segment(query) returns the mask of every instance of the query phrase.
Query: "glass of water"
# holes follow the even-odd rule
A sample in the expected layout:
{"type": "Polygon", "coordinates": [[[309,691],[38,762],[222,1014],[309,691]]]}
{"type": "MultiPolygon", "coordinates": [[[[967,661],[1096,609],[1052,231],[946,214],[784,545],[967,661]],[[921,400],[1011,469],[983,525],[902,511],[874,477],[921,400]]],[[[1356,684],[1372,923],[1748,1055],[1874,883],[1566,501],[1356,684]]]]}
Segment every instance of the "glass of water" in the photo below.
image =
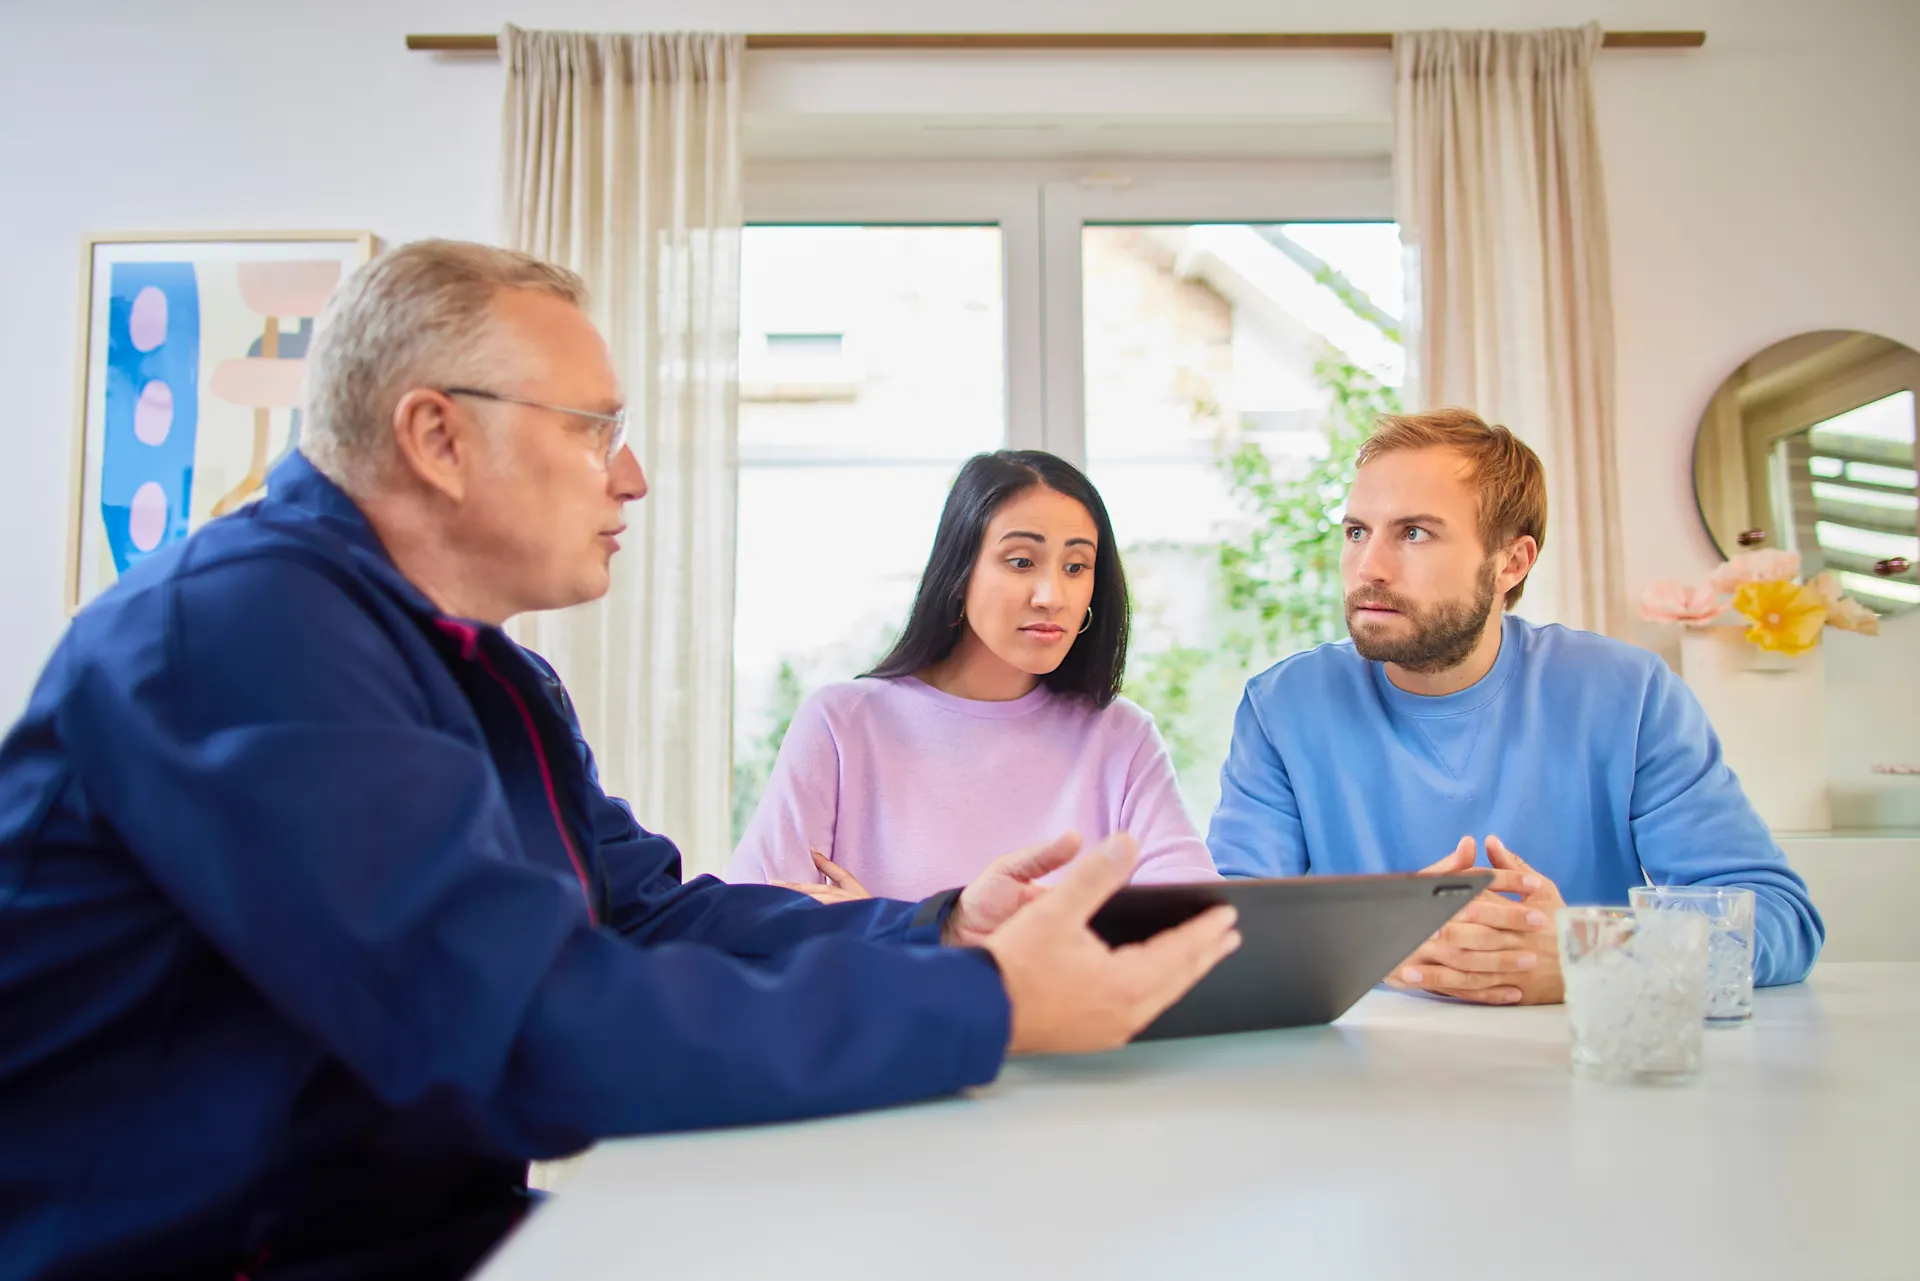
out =
{"type": "Polygon", "coordinates": [[[1707,1020],[1717,1026],[1735,1026],[1752,1018],[1755,938],[1755,895],[1752,889],[1710,885],[1691,886],[1640,886],[1630,889],[1630,902],[1637,908],[1689,911],[1705,915],[1710,925],[1707,1020]]]}
{"type": "Polygon", "coordinates": [[[1708,919],[1701,913],[1640,908],[1568,907],[1558,911],[1557,931],[1572,1038],[1572,1061],[1575,1074],[1613,1083],[1685,1081],[1696,1075],[1700,1067],[1707,992],[1708,919]]]}

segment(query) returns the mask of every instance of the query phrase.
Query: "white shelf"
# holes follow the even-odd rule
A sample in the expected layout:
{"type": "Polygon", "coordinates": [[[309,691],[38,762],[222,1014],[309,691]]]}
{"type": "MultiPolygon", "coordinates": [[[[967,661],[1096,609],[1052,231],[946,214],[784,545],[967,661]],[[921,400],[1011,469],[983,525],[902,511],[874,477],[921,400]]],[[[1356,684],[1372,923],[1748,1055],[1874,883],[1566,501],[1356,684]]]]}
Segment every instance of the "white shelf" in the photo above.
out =
{"type": "Polygon", "coordinates": [[[1871,961],[1920,960],[1920,831],[1838,830],[1829,834],[1775,834],[1791,865],[1806,881],[1811,895],[1827,926],[1827,941],[1821,959],[1835,961],[1871,961]]]}

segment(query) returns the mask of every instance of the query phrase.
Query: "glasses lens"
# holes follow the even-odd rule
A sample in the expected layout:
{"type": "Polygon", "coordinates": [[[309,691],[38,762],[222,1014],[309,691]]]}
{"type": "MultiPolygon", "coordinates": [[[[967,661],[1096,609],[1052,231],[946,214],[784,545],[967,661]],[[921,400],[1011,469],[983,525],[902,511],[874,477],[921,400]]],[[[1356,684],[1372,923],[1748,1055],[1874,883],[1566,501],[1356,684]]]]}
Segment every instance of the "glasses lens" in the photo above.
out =
{"type": "Polygon", "coordinates": [[[613,415],[616,421],[612,424],[607,446],[606,461],[609,466],[627,444],[628,426],[627,410],[623,408],[613,415]]]}

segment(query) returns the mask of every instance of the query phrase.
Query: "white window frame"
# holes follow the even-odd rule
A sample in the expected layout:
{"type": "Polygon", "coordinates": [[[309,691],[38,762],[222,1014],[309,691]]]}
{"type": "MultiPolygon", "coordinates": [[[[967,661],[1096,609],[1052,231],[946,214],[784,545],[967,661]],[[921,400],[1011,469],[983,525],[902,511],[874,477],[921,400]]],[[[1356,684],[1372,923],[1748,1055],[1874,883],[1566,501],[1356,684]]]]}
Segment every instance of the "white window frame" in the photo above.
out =
{"type": "Polygon", "coordinates": [[[1258,176],[1203,177],[1155,176],[1048,181],[1043,187],[1044,341],[1045,394],[1043,448],[1084,467],[1086,458],[1082,230],[1090,224],[1272,223],[1294,221],[1391,221],[1394,215],[1391,176],[1385,158],[1378,161],[1304,162],[1264,166],[1258,176]]]}
{"type": "Polygon", "coordinates": [[[984,163],[779,162],[753,166],[746,181],[745,212],[748,224],[891,225],[998,225],[1002,234],[1007,447],[1046,449],[1082,467],[1086,460],[1081,234],[1086,225],[1108,223],[1268,223],[1294,221],[1391,221],[1394,216],[1390,161],[1382,157],[1199,165],[1175,162],[1121,162],[1099,165],[1020,162],[984,163]]]}
{"type": "Polygon", "coordinates": [[[810,165],[756,173],[745,189],[745,212],[747,224],[834,225],[995,225],[1001,230],[1006,441],[1011,448],[1043,448],[1043,390],[1039,195],[1036,183],[988,177],[926,176],[899,167],[810,165]]]}

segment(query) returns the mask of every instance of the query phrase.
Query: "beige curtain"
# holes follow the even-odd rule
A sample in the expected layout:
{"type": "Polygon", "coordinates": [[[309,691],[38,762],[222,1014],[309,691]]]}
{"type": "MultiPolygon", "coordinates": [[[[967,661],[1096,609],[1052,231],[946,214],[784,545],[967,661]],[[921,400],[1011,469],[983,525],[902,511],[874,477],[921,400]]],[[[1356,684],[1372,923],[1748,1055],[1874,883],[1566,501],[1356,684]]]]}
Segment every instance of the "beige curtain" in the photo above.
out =
{"type": "Polygon", "coordinates": [[[1549,484],[1548,544],[1519,609],[1532,618],[1617,634],[1624,625],[1614,430],[1614,339],[1604,195],[1590,71],[1602,31],[1589,28],[1520,33],[1441,31],[1395,36],[1396,203],[1409,258],[1408,291],[1416,339],[1410,352],[1409,405],[1463,405],[1513,429],[1542,456],[1549,484]]]}
{"type": "Polygon", "coordinates": [[[731,660],[737,461],[738,272],[741,222],[740,73],[744,41],[738,35],[534,33],[507,27],[501,41],[506,68],[503,169],[503,241],[582,273],[592,290],[594,315],[609,343],[628,396],[634,449],[648,476],[650,496],[630,507],[627,546],[615,559],[612,590],[600,603],[516,620],[514,635],[554,663],[571,691],[609,793],[628,799],[641,823],[680,842],[689,874],[720,868],[730,852],[731,660]]]}

